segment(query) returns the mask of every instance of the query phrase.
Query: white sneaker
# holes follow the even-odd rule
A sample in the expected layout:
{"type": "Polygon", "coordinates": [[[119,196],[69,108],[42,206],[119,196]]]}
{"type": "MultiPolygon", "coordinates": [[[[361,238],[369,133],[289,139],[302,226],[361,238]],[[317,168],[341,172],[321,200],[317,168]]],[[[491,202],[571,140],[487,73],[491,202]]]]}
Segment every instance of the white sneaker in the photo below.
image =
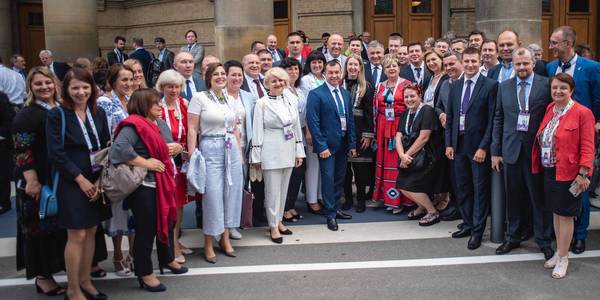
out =
{"type": "Polygon", "coordinates": [[[544,268],[550,269],[555,267],[558,261],[559,257],[558,252],[554,252],[556,253],[549,259],[544,263],[544,268]]]}
{"type": "Polygon", "coordinates": [[[564,256],[566,257],[559,257],[555,267],[552,273],[552,277],[556,279],[560,279],[565,277],[566,275],[569,262],[568,261],[568,256],[564,256]]]}
{"type": "Polygon", "coordinates": [[[229,235],[231,239],[238,240],[242,239],[243,236],[242,235],[236,228],[229,228],[229,235]]]}

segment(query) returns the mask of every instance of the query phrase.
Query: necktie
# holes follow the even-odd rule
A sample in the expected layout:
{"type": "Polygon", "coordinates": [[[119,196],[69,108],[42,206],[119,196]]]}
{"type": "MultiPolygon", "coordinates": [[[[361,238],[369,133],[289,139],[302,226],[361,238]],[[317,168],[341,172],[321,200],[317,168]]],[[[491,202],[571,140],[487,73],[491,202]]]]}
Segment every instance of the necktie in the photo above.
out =
{"type": "Polygon", "coordinates": [[[418,68],[415,68],[416,76],[416,78],[415,78],[418,83],[420,83],[421,79],[420,81],[421,74],[420,76],[421,72],[421,68],[420,67],[416,67],[418,68]]]}
{"type": "Polygon", "coordinates": [[[191,52],[192,46],[193,45],[188,45],[188,52],[191,52]]]}
{"type": "Polygon", "coordinates": [[[525,81],[521,81],[519,84],[520,88],[518,98],[519,103],[520,107],[520,111],[526,111],[526,90],[527,82],[525,81]]]}
{"type": "Polygon", "coordinates": [[[334,89],[333,91],[335,96],[335,100],[337,105],[338,115],[339,113],[340,117],[345,116],[345,111],[343,103],[340,98],[338,89],[334,89]]]}
{"type": "Polygon", "coordinates": [[[374,68],[372,74],[372,81],[371,83],[374,88],[377,83],[378,83],[378,72],[379,66],[374,66],[374,68]]]}
{"type": "Polygon", "coordinates": [[[189,100],[191,100],[192,96],[192,92],[190,83],[192,82],[188,79],[186,81],[186,98],[189,100]]]}
{"type": "Polygon", "coordinates": [[[257,91],[257,93],[260,99],[261,98],[265,95],[264,94],[263,91],[261,87],[261,85],[258,79],[254,79],[253,82],[255,83],[257,91]]]}
{"type": "Polygon", "coordinates": [[[471,81],[470,79],[466,81],[467,85],[463,98],[463,100],[461,106],[461,113],[466,113],[466,111],[470,102],[471,94],[471,89],[472,79],[471,81]]]}
{"type": "Polygon", "coordinates": [[[560,65],[562,72],[565,73],[567,69],[568,70],[571,66],[570,60],[569,62],[565,63],[560,65]]]}

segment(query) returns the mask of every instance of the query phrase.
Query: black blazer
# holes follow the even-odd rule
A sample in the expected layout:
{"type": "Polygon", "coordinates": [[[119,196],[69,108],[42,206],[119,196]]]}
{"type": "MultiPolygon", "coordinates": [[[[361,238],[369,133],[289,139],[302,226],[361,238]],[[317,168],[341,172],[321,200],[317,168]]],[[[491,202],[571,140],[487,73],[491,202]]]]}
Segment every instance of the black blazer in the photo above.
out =
{"type": "Polygon", "coordinates": [[[367,82],[371,83],[373,89],[376,89],[378,83],[387,80],[387,77],[383,71],[383,67],[381,64],[379,72],[381,72],[380,78],[379,82],[374,82],[372,76],[372,68],[370,62],[365,62],[364,67],[365,78],[367,82]]]}
{"type": "MultiPolygon", "coordinates": [[[[109,65],[112,65],[116,63],[120,63],[118,59],[116,54],[113,49],[107,53],[107,58],[109,65]]],[[[121,50],[121,54],[123,57],[123,62],[129,58],[129,56],[125,53],[122,51],[121,50]]]]}
{"type": "Polygon", "coordinates": [[[4,93],[0,91],[0,137],[4,137],[4,140],[0,140],[0,147],[1,149],[3,144],[7,145],[11,145],[13,140],[11,134],[12,122],[15,115],[15,109],[9,100],[8,96],[4,93]]]}
{"type": "MultiPolygon", "coordinates": [[[[497,95],[498,83],[490,78],[480,75],[474,86],[469,105],[465,113],[466,115],[465,122],[464,145],[467,155],[473,156],[478,149],[482,149],[489,151],[491,141],[493,117],[495,106],[495,100],[497,95]]],[[[462,99],[462,91],[465,78],[464,76],[459,80],[455,81],[450,84],[450,92],[448,102],[446,109],[446,124],[445,139],[446,147],[453,147],[455,151],[457,150],[459,131],[460,108],[462,99]]]]}
{"type": "Polygon", "coordinates": [[[66,74],[71,68],[67,63],[62,62],[58,62],[54,61],[53,63],[53,67],[55,75],[57,76],[60,81],[63,81],[66,74]]]}
{"type": "MultiPolygon", "coordinates": [[[[173,69],[174,57],[175,56],[173,52],[167,49],[165,49],[165,53],[161,62],[162,62],[164,69],[164,70],[173,69]]],[[[156,57],[158,58],[158,57],[160,53],[157,53],[156,57]]]]}
{"type": "MultiPolygon", "coordinates": [[[[411,64],[409,63],[400,69],[400,77],[402,77],[412,82],[417,82],[415,77],[414,76],[411,66],[411,64]]],[[[424,75],[422,83],[420,85],[422,88],[425,83],[426,82],[430,80],[431,76],[431,74],[424,64],[423,69],[424,75]]]]}
{"type": "MultiPolygon", "coordinates": [[[[548,75],[544,62],[540,60],[537,60],[533,70],[534,73],[542,76],[547,77],[548,75]]],[[[501,62],[493,67],[488,71],[487,77],[495,80],[498,81],[498,79],[502,65],[501,62]]]]}
{"type": "Polygon", "coordinates": [[[522,147],[525,151],[526,161],[531,161],[531,153],[536,134],[545,114],[547,106],[551,101],[549,82],[549,78],[538,75],[534,75],[529,97],[529,108],[530,118],[528,132],[517,131],[516,128],[518,116],[520,111],[518,102],[517,79],[516,77],[498,84],[498,88],[495,112],[493,122],[494,123],[492,136],[491,153],[495,156],[502,156],[505,163],[514,164],[517,162],[522,147]]]}
{"type": "MultiPolygon", "coordinates": [[[[244,75],[243,83],[240,89],[250,93],[252,93],[252,92],[247,81],[245,76],[244,75]]],[[[260,79],[261,85],[262,83],[264,88],[264,79],[259,76],[259,81],[260,79]]],[[[266,91],[266,86],[265,89],[266,91]]]]}
{"type": "Polygon", "coordinates": [[[367,45],[364,43],[362,43],[363,48],[362,46],[361,57],[364,59],[362,60],[367,60],[369,59],[368,54],[367,45]]]}

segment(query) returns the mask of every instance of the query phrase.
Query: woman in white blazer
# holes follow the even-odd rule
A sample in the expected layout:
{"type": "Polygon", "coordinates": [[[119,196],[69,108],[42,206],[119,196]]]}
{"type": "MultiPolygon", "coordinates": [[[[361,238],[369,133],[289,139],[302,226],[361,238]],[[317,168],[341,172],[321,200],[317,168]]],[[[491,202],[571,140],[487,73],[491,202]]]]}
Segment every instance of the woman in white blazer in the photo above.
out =
{"type": "Polygon", "coordinates": [[[297,98],[290,97],[288,92],[284,96],[284,91],[289,85],[289,77],[286,71],[281,68],[275,67],[266,72],[264,81],[269,93],[258,100],[254,108],[253,123],[253,134],[250,163],[255,170],[261,169],[265,185],[265,208],[273,243],[283,243],[282,234],[287,235],[293,234],[282,222],[283,213],[286,199],[289,181],[293,168],[300,166],[305,155],[302,140],[302,135],[297,103],[297,98]]]}

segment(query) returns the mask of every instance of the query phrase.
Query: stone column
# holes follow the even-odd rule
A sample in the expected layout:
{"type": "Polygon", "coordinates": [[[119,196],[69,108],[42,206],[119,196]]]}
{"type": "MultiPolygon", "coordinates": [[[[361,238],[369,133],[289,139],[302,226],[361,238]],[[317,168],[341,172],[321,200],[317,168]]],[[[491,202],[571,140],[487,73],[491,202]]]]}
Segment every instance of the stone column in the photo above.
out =
{"type": "Polygon", "coordinates": [[[11,13],[11,7],[10,0],[0,0],[0,57],[2,57],[4,65],[9,66],[10,64],[9,60],[13,50],[12,47],[12,26],[11,21],[13,17],[11,13]]]}
{"type": "Polygon", "coordinates": [[[527,46],[531,43],[536,43],[541,46],[542,1],[536,0],[505,0],[501,1],[493,0],[478,0],[476,6],[476,27],[485,33],[488,38],[495,39],[500,32],[506,29],[514,30],[518,33],[523,46],[527,46]]]}
{"type": "Polygon", "coordinates": [[[52,51],[55,60],[60,61],[73,62],[76,58],[81,57],[93,58],[99,56],[97,25],[97,12],[96,1],[66,0],[43,0],[43,9],[45,29],[45,40],[46,48],[52,51]]]}
{"type": "Polygon", "coordinates": [[[352,29],[357,35],[361,35],[364,31],[364,1],[360,0],[352,0],[352,9],[353,13],[352,20],[352,29]]]}
{"type": "Polygon", "coordinates": [[[273,0],[216,0],[215,5],[215,41],[216,55],[223,61],[231,59],[236,59],[241,60],[244,54],[249,53],[251,43],[256,40],[260,41],[264,41],[269,34],[273,33],[273,0]]]}

